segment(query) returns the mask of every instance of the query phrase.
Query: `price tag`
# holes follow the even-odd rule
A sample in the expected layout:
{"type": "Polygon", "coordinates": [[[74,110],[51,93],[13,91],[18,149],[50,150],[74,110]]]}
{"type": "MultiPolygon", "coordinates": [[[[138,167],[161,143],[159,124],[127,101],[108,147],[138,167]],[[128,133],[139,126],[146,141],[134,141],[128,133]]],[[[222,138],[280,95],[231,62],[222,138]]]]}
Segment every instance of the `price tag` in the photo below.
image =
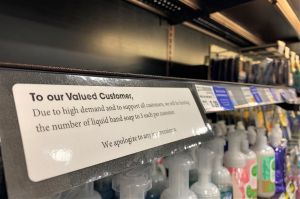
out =
{"type": "Polygon", "coordinates": [[[189,88],[132,87],[92,86],[29,84],[14,84],[13,93],[19,124],[29,179],[37,182],[122,157],[183,139],[206,133],[207,128],[192,94],[189,88]]]}
{"type": "Polygon", "coordinates": [[[224,109],[225,110],[234,110],[234,106],[227,91],[227,89],[221,86],[213,86],[214,92],[217,98],[219,103],[224,109]]]}
{"type": "Polygon", "coordinates": [[[234,106],[237,106],[238,105],[233,93],[231,90],[227,90],[229,96],[234,106]]]}
{"type": "Polygon", "coordinates": [[[257,105],[256,101],[250,89],[250,87],[241,87],[241,89],[245,98],[247,101],[249,106],[253,106],[257,105]]]}
{"type": "Polygon", "coordinates": [[[296,90],[294,88],[290,88],[288,89],[289,97],[290,97],[292,101],[296,102],[298,98],[297,97],[296,90]]]}
{"type": "Polygon", "coordinates": [[[254,98],[257,103],[262,103],[263,102],[262,98],[259,93],[257,89],[257,87],[253,86],[251,86],[250,89],[252,94],[254,98]]]}
{"type": "Polygon", "coordinates": [[[265,88],[258,87],[257,90],[259,94],[260,98],[261,96],[262,102],[262,103],[266,104],[271,102],[271,101],[267,95],[266,90],[265,92],[265,88]]]}
{"type": "Polygon", "coordinates": [[[203,106],[206,112],[210,112],[221,111],[225,109],[220,105],[218,100],[214,92],[214,90],[212,86],[200,85],[195,85],[198,95],[203,106]]]}
{"type": "Polygon", "coordinates": [[[279,89],[279,91],[280,95],[284,102],[291,102],[291,99],[289,97],[289,92],[287,90],[283,89],[279,89]]]}
{"type": "Polygon", "coordinates": [[[272,103],[275,102],[275,100],[270,89],[271,88],[264,88],[264,90],[268,99],[270,100],[268,101],[272,103]]]}
{"type": "Polygon", "coordinates": [[[271,88],[270,90],[275,101],[276,102],[282,102],[280,91],[279,89],[275,88],[271,88]]]}

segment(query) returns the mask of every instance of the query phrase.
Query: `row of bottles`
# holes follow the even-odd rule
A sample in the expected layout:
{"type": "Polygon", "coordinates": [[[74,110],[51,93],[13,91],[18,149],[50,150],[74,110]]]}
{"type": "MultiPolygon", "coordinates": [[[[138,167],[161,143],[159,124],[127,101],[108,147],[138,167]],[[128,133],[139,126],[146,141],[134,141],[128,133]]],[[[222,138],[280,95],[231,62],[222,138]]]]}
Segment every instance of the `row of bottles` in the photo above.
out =
{"type": "Polygon", "coordinates": [[[240,199],[264,198],[270,198],[277,194],[285,193],[285,165],[286,143],[282,138],[282,132],[279,124],[274,124],[267,140],[265,128],[257,128],[251,125],[245,128],[243,122],[239,121],[236,125],[226,125],[224,121],[219,121],[215,124],[212,124],[213,130],[216,135],[214,139],[201,144],[201,146],[190,151],[184,152],[162,159],[158,159],[153,163],[152,168],[148,166],[135,169],[118,175],[111,178],[107,178],[95,183],[95,191],[93,182],[57,195],[50,199],[103,199],[171,199],[240,199]]]}

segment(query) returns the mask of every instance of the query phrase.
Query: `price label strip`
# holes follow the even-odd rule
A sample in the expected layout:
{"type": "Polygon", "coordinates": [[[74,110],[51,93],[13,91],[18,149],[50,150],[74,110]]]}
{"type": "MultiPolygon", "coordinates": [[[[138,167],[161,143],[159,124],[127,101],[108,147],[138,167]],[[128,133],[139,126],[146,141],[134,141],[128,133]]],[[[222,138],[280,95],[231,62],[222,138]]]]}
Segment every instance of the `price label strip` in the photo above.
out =
{"type": "Polygon", "coordinates": [[[250,87],[241,87],[241,89],[245,98],[247,101],[249,106],[253,106],[257,105],[257,103],[250,89],[250,87]]]}
{"type": "Polygon", "coordinates": [[[205,110],[205,112],[212,112],[219,111],[223,111],[224,109],[220,104],[214,92],[213,86],[199,85],[195,85],[195,87],[196,89],[201,102],[205,110]]]}
{"type": "Polygon", "coordinates": [[[213,86],[213,89],[216,96],[220,105],[225,109],[223,110],[234,110],[234,106],[232,101],[226,88],[225,88],[221,86],[213,86]]]}

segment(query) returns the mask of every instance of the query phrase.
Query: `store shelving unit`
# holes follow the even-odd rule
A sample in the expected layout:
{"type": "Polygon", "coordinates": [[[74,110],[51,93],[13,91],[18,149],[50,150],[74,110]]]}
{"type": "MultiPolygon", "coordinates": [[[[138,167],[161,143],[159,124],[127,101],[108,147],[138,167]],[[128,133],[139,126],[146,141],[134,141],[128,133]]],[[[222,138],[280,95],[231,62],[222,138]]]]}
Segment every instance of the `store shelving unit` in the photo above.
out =
{"type": "MultiPolygon", "coordinates": [[[[190,90],[203,119],[206,124],[206,118],[205,113],[212,113],[229,110],[276,104],[280,104],[282,107],[294,105],[298,103],[294,89],[285,87],[277,86],[258,85],[211,81],[203,81],[190,79],[130,74],[114,73],[97,71],[70,69],[71,68],[5,63],[0,63],[0,90],[1,96],[0,107],[3,111],[0,117],[0,130],[2,141],[2,153],[5,171],[8,193],[11,198],[31,198],[38,197],[65,190],[72,188],[88,181],[92,181],[130,169],[134,168],[142,164],[147,163],[157,157],[167,156],[186,149],[192,146],[196,146],[202,142],[212,138],[212,132],[206,126],[207,131],[184,139],[162,145],[124,156],[86,168],[81,169],[41,181],[35,182],[29,179],[28,172],[25,160],[20,130],[18,123],[12,88],[15,84],[32,84],[92,86],[102,86],[109,87],[114,86],[123,88],[130,87],[142,87],[146,89],[148,87],[179,88],[186,88],[190,90]],[[47,188],[51,185],[51,189],[47,188]]],[[[183,118],[181,119],[188,120],[193,118],[183,118]]]]}

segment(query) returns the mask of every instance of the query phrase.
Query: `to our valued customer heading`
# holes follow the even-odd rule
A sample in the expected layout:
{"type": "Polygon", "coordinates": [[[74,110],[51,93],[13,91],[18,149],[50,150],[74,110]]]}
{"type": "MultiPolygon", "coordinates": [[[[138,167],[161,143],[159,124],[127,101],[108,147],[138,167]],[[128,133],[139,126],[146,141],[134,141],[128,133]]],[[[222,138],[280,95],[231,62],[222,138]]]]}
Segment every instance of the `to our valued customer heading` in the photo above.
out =
{"type": "Polygon", "coordinates": [[[97,92],[86,94],[88,93],[72,92],[67,92],[63,94],[50,94],[44,95],[33,92],[29,93],[29,94],[33,102],[50,101],[82,101],[101,100],[108,100],[129,99],[133,100],[133,96],[131,94],[119,93],[102,93],[104,92],[96,93],[97,92]]]}

